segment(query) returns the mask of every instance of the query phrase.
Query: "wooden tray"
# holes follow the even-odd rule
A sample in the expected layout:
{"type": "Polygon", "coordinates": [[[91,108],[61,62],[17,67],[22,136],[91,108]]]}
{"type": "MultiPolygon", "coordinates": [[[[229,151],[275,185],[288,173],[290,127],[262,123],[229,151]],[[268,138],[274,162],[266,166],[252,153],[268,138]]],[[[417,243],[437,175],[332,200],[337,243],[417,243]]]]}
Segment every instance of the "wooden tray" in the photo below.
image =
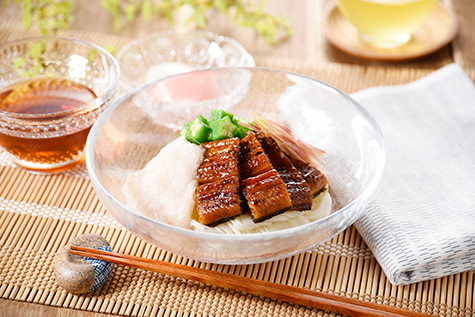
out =
{"type": "Polygon", "coordinates": [[[325,16],[325,34],[329,43],[341,50],[347,53],[358,57],[382,61],[403,61],[415,59],[428,55],[440,49],[452,41],[455,37],[458,31],[458,23],[454,13],[442,4],[438,4],[429,18],[413,35],[412,39],[408,43],[401,47],[392,49],[379,49],[371,46],[363,42],[360,38],[357,30],[339,11],[336,4],[330,6],[325,16]]]}

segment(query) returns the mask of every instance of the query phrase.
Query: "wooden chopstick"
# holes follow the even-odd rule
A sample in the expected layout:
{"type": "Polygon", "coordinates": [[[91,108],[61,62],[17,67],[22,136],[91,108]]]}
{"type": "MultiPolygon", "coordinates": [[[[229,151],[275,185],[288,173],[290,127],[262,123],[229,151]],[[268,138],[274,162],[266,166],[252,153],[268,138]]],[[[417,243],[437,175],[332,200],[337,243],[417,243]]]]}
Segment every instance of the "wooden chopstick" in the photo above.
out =
{"type": "Polygon", "coordinates": [[[147,259],[134,256],[75,246],[71,246],[70,253],[118,264],[155,272],[194,281],[265,297],[311,307],[349,316],[399,317],[404,316],[423,317],[434,316],[398,308],[391,306],[373,303],[331,294],[285,285],[239,276],[193,267],[151,259],[147,259]]]}

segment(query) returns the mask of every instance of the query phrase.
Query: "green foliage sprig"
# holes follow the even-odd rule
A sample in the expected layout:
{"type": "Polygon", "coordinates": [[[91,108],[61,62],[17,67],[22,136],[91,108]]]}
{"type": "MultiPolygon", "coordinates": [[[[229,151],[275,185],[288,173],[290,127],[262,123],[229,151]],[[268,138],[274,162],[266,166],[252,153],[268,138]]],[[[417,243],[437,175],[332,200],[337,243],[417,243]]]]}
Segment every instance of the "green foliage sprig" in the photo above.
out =
{"type": "MultiPolygon", "coordinates": [[[[123,29],[124,24],[133,21],[137,16],[141,16],[149,22],[155,15],[165,19],[172,25],[174,13],[185,6],[191,8],[193,13],[185,23],[193,23],[199,28],[204,29],[207,24],[206,12],[215,9],[222,14],[233,19],[234,23],[241,27],[250,27],[255,29],[267,43],[272,44],[276,42],[280,35],[290,36],[293,31],[288,19],[269,14],[264,11],[265,0],[260,0],[256,6],[252,0],[100,0],[101,6],[111,14],[115,30],[119,32],[123,29]]],[[[42,34],[47,35],[55,34],[60,29],[67,29],[73,18],[72,11],[75,2],[71,0],[10,0],[16,5],[20,6],[22,13],[22,23],[27,30],[33,22],[37,23],[42,34]]],[[[9,0],[3,0],[5,7],[9,0]]]]}
{"type": "MultiPolygon", "coordinates": [[[[55,34],[60,29],[65,29],[69,27],[69,25],[73,18],[71,12],[74,6],[74,2],[71,0],[12,0],[13,4],[20,6],[22,12],[21,21],[25,29],[29,29],[33,22],[37,24],[40,31],[43,35],[48,35],[55,34]]],[[[4,7],[8,5],[8,0],[3,0],[4,7]]]]}
{"type": "Polygon", "coordinates": [[[102,5],[112,16],[115,29],[119,31],[122,29],[124,22],[132,22],[140,13],[147,20],[151,20],[153,16],[157,15],[167,20],[170,24],[173,23],[173,13],[186,6],[192,9],[193,13],[185,23],[194,23],[197,27],[202,29],[206,28],[207,23],[206,12],[215,9],[224,15],[232,18],[237,25],[243,27],[252,27],[261,35],[266,42],[272,44],[276,42],[278,36],[281,32],[285,35],[291,35],[293,31],[291,26],[289,20],[264,12],[265,0],[260,0],[257,6],[251,1],[241,0],[161,0],[157,2],[150,0],[101,0],[102,5]]]}
{"type": "Polygon", "coordinates": [[[45,50],[45,45],[46,47],[45,41],[42,39],[32,43],[29,48],[28,55],[29,56],[25,57],[17,57],[14,63],[14,69],[17,73],[17,74],[26,78],[30,78],[40,73],[45,67],[44,60],[42,56],[45,50]],[[27,63],[27,58],[32,62],[27,63]],[[30,67],[24,67],[29,66],[30,67]]]}

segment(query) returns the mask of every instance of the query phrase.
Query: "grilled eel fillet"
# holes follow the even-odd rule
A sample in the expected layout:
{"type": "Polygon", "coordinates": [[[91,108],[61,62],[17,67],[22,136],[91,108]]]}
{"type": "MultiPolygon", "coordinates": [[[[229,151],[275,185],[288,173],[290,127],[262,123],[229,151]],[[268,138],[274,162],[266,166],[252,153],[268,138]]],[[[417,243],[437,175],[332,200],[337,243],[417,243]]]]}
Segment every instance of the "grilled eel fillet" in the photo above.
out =
{"type": "Polygon", "coordinates": [[[241,141],[241,152],[240,165],[241,187],[243,195],[249,207],[254,222],[260,222],[279,214],[291,208],[292,204],[290,197],[285,184],[279,174],[273,167],[270,161],[256,136],[253,132],[248,132],[246,136],[241,141]]]}
{"type": "Polygon", "coordinates": [[[199,218],[199,222],[204,225],[213,226],[236,217],[242,213],[241,202],[239,190],[238,158],[240,146],[240,138],[227,139],[202,143],[201,146],[205,148],[204,158],[197,171],[197,177],[198,187],[196,191],[197,203],[197,210],[199,218]]]}
{"type": "Polygon", "coordinates": [[[303,177],[273,139],[262,133],[255,134],[256,135],[269,159],[272,165],[284,182],[289,193],[292,204],[291,208],[288,210],[311,210],[313,201],[311,191],[303,177]]]}
{"type": "Polygon", "coordinates": [[[304,178],[313,198],[317,197],[321,193],[325,191],[325,187],[328,183],[327,177],[320,171],[314,167],[307,163],[305,163],[293,157],[288,156],[289,159],[295,167],[304,178]]]}

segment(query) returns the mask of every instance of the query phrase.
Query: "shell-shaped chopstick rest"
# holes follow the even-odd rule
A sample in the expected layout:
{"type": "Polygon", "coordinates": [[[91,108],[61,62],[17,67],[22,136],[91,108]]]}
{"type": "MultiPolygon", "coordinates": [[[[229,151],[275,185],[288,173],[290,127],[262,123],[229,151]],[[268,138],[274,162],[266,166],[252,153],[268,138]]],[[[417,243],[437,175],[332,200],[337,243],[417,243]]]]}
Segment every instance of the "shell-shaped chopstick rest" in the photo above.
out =
{"type": "Polygon", "coordinates": [[[105,261],[93,259],[69,253],[71,245],[97,249],[105,251],[111,251],[111,247],[108,241],[99,235],[88,233],[75,238],[57,254],[54,264],[54,273],[58,284],[70,293],[80,294],[94,291],[103,285],[109,277],[113,269],[113,264],[105,261]]]}

